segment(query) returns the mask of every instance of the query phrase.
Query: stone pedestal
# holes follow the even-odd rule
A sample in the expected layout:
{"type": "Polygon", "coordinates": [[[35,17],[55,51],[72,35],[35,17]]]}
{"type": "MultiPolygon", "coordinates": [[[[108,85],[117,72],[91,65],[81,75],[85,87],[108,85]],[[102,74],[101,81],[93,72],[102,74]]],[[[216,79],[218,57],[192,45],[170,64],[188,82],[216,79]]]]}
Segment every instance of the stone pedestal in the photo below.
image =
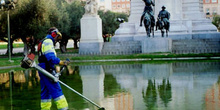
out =
{"type": "Polygon", "coordinates": [[[81,24],[81,37],[79,45],[79,54],[100,54],[103,46],[102,28],[102,22],[99,16],[98,15],[96,16],[83,16],[80,22],[81,24]]]}
{"type": "Polygon", "coordinates": [[[133,41],[133,36],[135,35],[136,31],[135,24],[133,23],[124,23],[120,24],[119,30],[118,28],[115,32],[115,35],[112,39],[112,41],[133,41]]]}
{"type": "Polygon", "coordinates": [[[162,52],[172,52],[172,40],[169,38],[146,38],[146,39],[142,41],[142,53],[147,53],[162,52]]]}

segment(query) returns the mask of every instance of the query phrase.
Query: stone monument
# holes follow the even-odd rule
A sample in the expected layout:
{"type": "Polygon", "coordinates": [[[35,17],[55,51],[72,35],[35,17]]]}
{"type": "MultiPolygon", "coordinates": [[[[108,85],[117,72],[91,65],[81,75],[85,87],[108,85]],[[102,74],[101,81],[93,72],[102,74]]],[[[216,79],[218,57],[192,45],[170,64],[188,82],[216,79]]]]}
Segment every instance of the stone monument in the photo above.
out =
{"type": "MultiPolygon", "coordinates": [[[[171,16],[170,23],[170,27],[169,38],[176,39],[191,39],[193,35],[193,34],[206,33],[213,33],[217,32],[217,28],[211,23],[211,20],[205,18],[205,14],[204,14],[202,9],[203,7],[202,2],[204,1],[198,0],[153,0],[155,1],[154,13],[155,19],[157,19],[158,14],[161,9],[161,8],[164,4],[166,6],[166,10],[170,12],[171,16]]],[[[114,41],[133,40],[143,40],[146,34],[144,27],[140,27],[139,24],[139,20],[143,11],[144,7],[144,2],[141,0],[132,0],[131,3],[131,10],[128,22],[120,24],[120,28],[116,30],[115,35],[112,40],[114,41]]],[[[156,31],[155,33],[155,37],[160,37],[161,35],[160,31],[156,31]]]]}
{"type": "Polygon", "coordinates": [[[81,19],[80,21],[81,25],[81,37],[79,45],[79,54],[100,54],[103,46],[102,28],[102,22],[98,14],[97,13],[98,9],[98,5],[96,0],[87,0],[86,3],[85,8],[85,13],[81,19]]]}
{"type": "MultiPolygon", "coordinates": [[[[139,25],[140,23],[140,18],[142,14],[145,7],[145,3],[141,0],[132,0],[131,3],[131,10],[128,22],[120,24],[119,30],[118,28],[115,33],[115,36],[112,37],[112,41],[141,41],[142,53],[146,53],[163,52],[171,52],[172,50],[172,40],[169,38],[162,38],[156,37],[154,38],[150,37],[150,38],[146,36],[145,26],[140,27],[139,25]]],[[[155,4],[154,11],[155,9],[157,4],[155,2],[155,4]]],[[[158,35],[160,34],[159,32],[158,35]]],[[[160,8],[161,10],[161,7],[160,8]]]]}

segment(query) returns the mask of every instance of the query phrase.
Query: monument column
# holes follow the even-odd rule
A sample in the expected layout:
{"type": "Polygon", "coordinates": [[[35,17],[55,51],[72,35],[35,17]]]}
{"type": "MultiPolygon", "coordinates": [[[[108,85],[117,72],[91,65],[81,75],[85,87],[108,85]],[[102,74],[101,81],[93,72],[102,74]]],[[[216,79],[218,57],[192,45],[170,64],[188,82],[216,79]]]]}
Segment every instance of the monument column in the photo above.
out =
{"type": "Polygon", "coordinates": [[[103,46],[102,28],[102,22],[98,14],[97,15],[98,5],[96,0],[87,0],[86,2],[85,9],[85,13],[81,19],[80,21],[81,25],[81,37],[79,45],[79,54],[100,54],[103,46]]]}
{"type": "Polygon", "coordinates": [[[205,17],[205,13],[204,15],[202,7],[203,3],[199,0],[183,0],[183,6],[182,4],[183,12],[183,19],[197,20],[202,19],[206,19],[205,17]]]}
{"type": "Polygon", "coordinates": [[[130,15],[128,21],[130,23],[135,23],[140,24],[139,21],[140,23],[140,18],[143,12],[145,5],[143,1],[141,0],[131,0],[130,2],[131,6],[130,9],[131,7],[130,11],[130,15]]]}

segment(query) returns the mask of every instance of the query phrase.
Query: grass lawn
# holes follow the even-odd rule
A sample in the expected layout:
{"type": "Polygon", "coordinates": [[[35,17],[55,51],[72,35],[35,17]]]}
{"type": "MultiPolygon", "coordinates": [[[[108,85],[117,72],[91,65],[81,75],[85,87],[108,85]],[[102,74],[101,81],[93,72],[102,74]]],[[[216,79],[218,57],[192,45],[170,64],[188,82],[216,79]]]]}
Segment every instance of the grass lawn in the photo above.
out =
{"type": "MultiPolygon", "coordinates": [[[[13,47],[16,48],[24,47],[24,44],[22,43],[13,43],[13,47]]],[[[7,49],[7,43],[0,43],[0,49],[7,49]]]]}
{"type": "MultiPolygon", "coordinates": [[[[145,54],[141,54],[123,55],[78,55],[78,50],[74,50],[73,48],[68,48],[67,53],[62,54],[58,49],[57,51],[58,57],[62,60],[66,60],[64,59],[68,58],[72,61],[71,65],[76,65],[95,64],[104,64],[123,63],[129,63],[126,61],[115,62],[107,61],[109,62],[103,61],[98,61],[96,60],[100,60],[123,59],[149,59],[151,60],[141,61],[135,61],[136,63],[139,62],[149,62],[147,63],[156,62],[172,62],[176,60],[159,60],[155,61],[154,59],[159,58],[176,58],[197,57],[205,57],[205,60],[212,60],[212,61],[214,60],[209,58],[214,57],[220,57],[220,53],[212,54],[181,54],[163,53],[159,53],[145,54]],[[90,62],[85,62],[88,61],[90,62]]],[[[13,62],[9,62],[8,60],[8,56],[6,55],[0,55],[0,59],[1,63],[0,62],[0,67],[9,66],[20,65],[20,63],[23,57],[23,53],[18,53],[13,55],[12,54],[11,60],[15,61],[13,62]]],[[[37,64],[37,60],[38,56],[36,55],[35,60],[37,64]]],[[[219,59],[216,59],[216,61],[220,61],[219,59]]],[[[194,59],[190,60],[191,62],[194,59]]],[[[199,60],[194,60],[194,61],[197,61],[199,60]]],[[[187,60],[182,60],[185,61],[187,60]]],[[[178,61],[180,61],[179,59],[178,61]]]]}
{"type": "Polygon", "coordinates": [[[20,60],[21,62],[22,57],[13,57],[10,59],[14,62],[10,62],[8,57],[4,57],[3,59],[2,57],[0,58],[1,64],[0,62],[0,67],[9,66],[20,65],[20,60]]]}

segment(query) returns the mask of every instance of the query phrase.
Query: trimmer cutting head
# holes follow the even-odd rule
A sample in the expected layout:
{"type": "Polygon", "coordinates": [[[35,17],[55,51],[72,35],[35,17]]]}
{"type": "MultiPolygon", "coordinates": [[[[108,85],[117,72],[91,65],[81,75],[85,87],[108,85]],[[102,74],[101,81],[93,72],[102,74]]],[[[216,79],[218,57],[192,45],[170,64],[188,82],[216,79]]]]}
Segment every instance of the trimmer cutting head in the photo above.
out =
{"type": "Polygon", "coordinates": [[[35,55],[32,53],[31,53],[27,55],[21,60],[21,67],[27,69],[33,67],[33,65],[35,62],[34,61],[35,55]]]}
{"type": "Polygon", "coordinates": [[[99,108],[98,110],[105,110],[105,108],[101,107],[103,108],[99,108]]]}

